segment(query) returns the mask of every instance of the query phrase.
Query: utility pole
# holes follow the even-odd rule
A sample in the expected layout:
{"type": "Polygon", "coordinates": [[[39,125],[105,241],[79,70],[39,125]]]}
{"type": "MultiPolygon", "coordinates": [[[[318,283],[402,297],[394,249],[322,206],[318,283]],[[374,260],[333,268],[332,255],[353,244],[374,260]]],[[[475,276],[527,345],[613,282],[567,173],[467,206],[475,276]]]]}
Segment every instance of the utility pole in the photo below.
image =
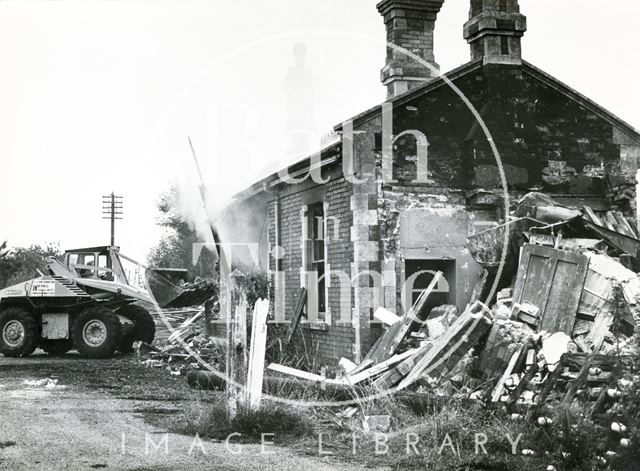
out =
{"type": "Polygon", "coordinates": [[[102,201],[103,204],[102,209],[103,219],[110,219],[110,245],[115,246],[115,220],[122,220],[122,211],[123,207],[122,202],[122,196],[116,196],[113,192],[109,195],[104,195],[102,201]]]}

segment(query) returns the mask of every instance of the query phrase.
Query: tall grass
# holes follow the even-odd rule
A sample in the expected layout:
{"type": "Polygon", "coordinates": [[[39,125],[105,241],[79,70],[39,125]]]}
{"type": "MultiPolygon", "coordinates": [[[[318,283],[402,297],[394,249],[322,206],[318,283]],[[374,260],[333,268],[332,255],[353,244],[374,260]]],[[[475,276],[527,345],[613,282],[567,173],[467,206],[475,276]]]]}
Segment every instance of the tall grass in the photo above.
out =
{"type": "Polygon", "coordinates": [[[262,434],[274,434],[275,439],[296,436],[296,437],[311,434],[313,430],[309,422],[301,411],[277,404],[265,402],[257,411],[241,406],[233,417],[229,415],[226,402],[222,399],[213,404],[192,403],[185,411],[183,419],[177,426],[175,432],[191,435],[199,435],[204,438],[224,440],[231,434],[240,434],[239,440],[247,442],[258,442],[262,440],[262,434]]]}

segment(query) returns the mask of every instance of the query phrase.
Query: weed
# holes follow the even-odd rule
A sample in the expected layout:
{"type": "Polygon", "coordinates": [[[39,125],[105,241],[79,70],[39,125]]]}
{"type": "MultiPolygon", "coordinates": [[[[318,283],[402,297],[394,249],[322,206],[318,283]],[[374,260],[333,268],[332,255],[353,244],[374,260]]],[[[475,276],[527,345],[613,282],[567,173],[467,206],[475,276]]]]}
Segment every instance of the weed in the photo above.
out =
{"type": "Polygon", "coordinates": [[[242,440],[250,442],[259,442],[262,438],[262,434],[273,434],[277,439],[289,436],[300,436],[311,433],[312,429],[307,420],[300,411],[277,404],[265,402],[259,409],[255,410],[243,407],[239,408],[236,415],[231,418],[228,412],[226,402],[222,397],[220,401],[210,404],[195,403],[185,412],[184,421],[176,427],[178,432],[190,435],[197,434],[204,438],[225,440],[230,434],[239,433],[242,440]]]}

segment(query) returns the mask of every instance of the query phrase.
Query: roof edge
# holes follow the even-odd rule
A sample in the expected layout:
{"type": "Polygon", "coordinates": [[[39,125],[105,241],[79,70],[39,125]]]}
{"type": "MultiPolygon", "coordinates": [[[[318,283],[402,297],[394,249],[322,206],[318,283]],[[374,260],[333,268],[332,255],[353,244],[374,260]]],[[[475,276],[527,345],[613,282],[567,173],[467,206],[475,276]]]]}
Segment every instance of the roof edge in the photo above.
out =
{"type": "Polygon", "coordinates": [[[522,60],[523,70],[533,77],[545,83],[564,95],[590,110],[600,117],[606,120],[616,127],[622,129],[636,139],[640,141],[640,131],[616,115],[589,98],[555,77],[530,63],[522,60]]]}
{"type": "MultiPolygon", "coordinates": [[[[459,78],[479,68],[482,68],[483,62],[481,58],[464,64],[447,72],[428,82],[413,89],[385,101],[384,103],[389,103],[401,105],[415,98],[428,93],[447,84],[444,77],[451,81],[459,78]]],[[[383,105],[379,104],[343,122],[334,126],[334,131],[341,131],[344,122],[351,121],[356,125],[361,123],[375,114],[381,112],[382,106],[383,105]]]]}
{"type": "Polygon", "coordinates": [[[341,156],[341,140],[325,147],[318,151],[295,162],[259,180],[232,196],[232,203],[239,203],[248,199],[262,192],[267,191],[285,181],[279,174],[286,169],[290,177],[295,177],[309,170],[311,161],[311,156],[320,154],[320,168],[338,161],[341,156]]]}

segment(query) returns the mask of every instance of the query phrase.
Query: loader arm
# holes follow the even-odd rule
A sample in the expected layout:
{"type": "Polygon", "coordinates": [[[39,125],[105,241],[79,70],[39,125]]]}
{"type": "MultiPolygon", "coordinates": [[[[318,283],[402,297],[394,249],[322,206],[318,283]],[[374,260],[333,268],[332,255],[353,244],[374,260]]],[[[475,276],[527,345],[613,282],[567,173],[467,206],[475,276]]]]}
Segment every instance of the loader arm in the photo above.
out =
{"type": "Polygon", "coordinates": [[[48,257],[46,260],[46,267],[48,271],[51,275],[63,277],[69,279],[73,279],[77,277],[76,273],[72,271],[62,263],[53,257],[48,257]]]}

